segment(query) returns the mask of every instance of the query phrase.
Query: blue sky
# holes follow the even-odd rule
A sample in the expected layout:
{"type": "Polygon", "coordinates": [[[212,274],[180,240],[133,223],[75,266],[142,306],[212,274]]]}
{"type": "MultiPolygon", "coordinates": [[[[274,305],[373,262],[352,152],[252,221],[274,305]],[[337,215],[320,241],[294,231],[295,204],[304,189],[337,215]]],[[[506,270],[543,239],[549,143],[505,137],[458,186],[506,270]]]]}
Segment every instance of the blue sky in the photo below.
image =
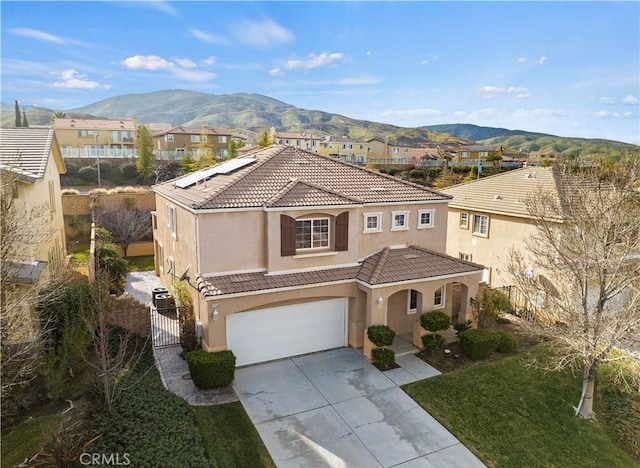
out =
{"type": "Polygon", "coordinates": [[[640,2],[178,2],[1,2],[1,94],[3,103],[43,106],[62,111],[87,105],[112,96],[168,89],[186,89],[216,94],[260,93],[304,109],[316,109],[357,118],[409,127],[448,123],[464,123],[590,138],[604,138],[640,144],[640,2]]]}

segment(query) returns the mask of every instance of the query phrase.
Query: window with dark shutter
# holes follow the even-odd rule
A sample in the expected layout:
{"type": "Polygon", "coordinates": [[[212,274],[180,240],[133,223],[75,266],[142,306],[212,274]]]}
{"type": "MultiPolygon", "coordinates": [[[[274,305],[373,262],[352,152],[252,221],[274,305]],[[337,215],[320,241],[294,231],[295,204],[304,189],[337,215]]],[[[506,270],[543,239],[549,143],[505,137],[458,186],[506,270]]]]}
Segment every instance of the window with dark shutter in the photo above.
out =
{"type": "Polygon", "coordinates": [[[296,223],[295,219],[285,215],[281,215],[281,256],[291,256],[295,255],[296,251],[296,223]]]}
{"type": "Polygon", "coordinates": [[[336,217],[335,242],[335,251],[344,251],[348,250],[348,236],[349,212],[344,212],[336,217]]]}

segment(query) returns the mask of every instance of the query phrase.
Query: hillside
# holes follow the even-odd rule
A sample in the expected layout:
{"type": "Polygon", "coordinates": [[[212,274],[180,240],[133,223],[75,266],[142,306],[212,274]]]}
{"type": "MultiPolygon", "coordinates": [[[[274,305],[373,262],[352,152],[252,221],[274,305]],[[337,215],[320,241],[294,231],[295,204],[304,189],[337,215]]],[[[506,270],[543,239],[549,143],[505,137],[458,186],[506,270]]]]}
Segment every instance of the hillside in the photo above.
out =
{"type": "MultiPolygon", "coordinates": [[[[452,124],[407,128],[351,118],[318,110],[302,109],[264,95],[243,93],[217,95],[184,90],[164,90],[146,93],[115,96],[80,108],[64,110],[68,117],[85,118],[111,118],[115,119],[136,117],[139,123],[161,122],[196,127],[206,124],[212,127],[251,131],[258,133],[273,126],[280,131],[300,132],[305,131],[320,135],[345,136],[365,139],[377,136],[383,136],[410,144],[468,144],[474,142],[481,144],[499,144],[517,151],[553,150],[570,155],[584,155],[603,154],[618,156],[632,145],[608,140],[568,138],[546,134],[500,128],[484,127],[467,124],[452,124]]],[[[55,110],[38,107],[27,107],[26,112],[30,125],[49,125],[55,110]]],[[[2,127],[14,126],[14,106],[2,103],[2,127]]]]}

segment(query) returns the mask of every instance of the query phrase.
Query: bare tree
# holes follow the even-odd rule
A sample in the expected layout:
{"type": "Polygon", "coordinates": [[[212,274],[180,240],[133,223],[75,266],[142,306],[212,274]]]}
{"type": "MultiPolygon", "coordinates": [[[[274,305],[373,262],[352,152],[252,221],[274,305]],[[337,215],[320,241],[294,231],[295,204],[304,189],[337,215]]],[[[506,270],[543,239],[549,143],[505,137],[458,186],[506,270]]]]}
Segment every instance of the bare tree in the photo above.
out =
{"type": "Polygon", "coordinates": [[[111,237],[116,244],[120,245],[123,250],[123,256],[126,257],[129,246],[133,243],[147,239],[152,236],[152,226],[150,213],[136,208],[129,208],[125,207],[120,209],[103,213],[99,219],[101,227],[107,229],[110,233],[111,237]]]}
{"type": "Polygon", "coordinates": [[[640,246],[638,239],[640,208],[639,162],[636,154],[624,163],[554,168],[558,192],[538,191],[527,200],[528,211],[536,226],[536,234],[526,241],[526,252],[512,251],[508,266],[510,275],[529,303],[528,325],[531,330],[549,338],[553,348],[551,368],[556,369],[577,366],[583,371],[582,393],[575,411],[581,418],[594,418],[593,397],[597,370],[602,364],[617,362],[616,369],[624,369],[625,382],[637,385],[640,374],[639,351],[633,341],[640,339],[640,246]]]}
{"type": "Polygon", "coordinates": [[[14,388],[25,385],[33,379],[41,361],[40,357],[41,349],[46,334],[47,324],[40,322],[34,311],[43,294],[56,295],[56,288],[46,288],[46,286],[63,280],[67,272],[59,265],[50,264],[40,273],[39,268],[45,264],[34,262],[34,253],[40,250],[43,245],[48,245],[53,231],[50,220],[50,211],[47,203],[26,206],[16,196],[18,180],[12,172],[3,168],[0,173],[0,331],[1,335],[0,352],[2,366],[1,395],[3,405],[10,402],[6,397],[14,388]],[[27,276],[23,274],[26,267],[35,270],[27,276]]]}

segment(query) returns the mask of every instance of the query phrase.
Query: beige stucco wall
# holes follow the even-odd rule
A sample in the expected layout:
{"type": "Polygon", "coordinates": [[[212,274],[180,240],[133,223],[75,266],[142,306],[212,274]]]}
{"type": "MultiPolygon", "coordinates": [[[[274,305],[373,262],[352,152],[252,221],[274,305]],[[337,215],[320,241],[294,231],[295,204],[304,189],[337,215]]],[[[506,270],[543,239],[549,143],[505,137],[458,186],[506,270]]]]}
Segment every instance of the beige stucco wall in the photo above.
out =
{"type": "Polygon", "coordinates": [[[512,284],[506,270],[506,264],[510,256],[510,249],[514,248],[525,252],[524,240],[535,233],[535,226],[528,219],[510,216],[479,212],[471,210],[464,210],[450,207],[449,212],[446,249],[447,254],[458,258],[461,253],[470,254],[472,262],[484,265],[489,270],[484,276],[488,275],[488,284],[493,287],[503,286],[512,284]],[[489,217],[488,237],[484,237],[472,234],[473,213],[483,214],[489,217]],[[459,218],[461,210],[469,213],[469,224],[467,229],[459,228],[459,218]]]}

